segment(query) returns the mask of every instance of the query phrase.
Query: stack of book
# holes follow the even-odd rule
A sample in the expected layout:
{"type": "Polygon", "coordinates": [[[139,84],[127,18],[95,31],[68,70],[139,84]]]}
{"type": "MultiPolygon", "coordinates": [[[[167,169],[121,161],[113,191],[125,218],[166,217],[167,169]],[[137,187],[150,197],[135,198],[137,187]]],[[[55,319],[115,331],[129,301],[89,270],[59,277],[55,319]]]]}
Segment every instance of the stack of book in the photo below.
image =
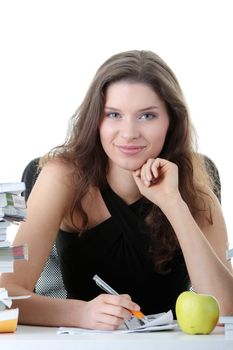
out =
{"type": "MultiPolygon", "coordinates": [[[[16,183],[0,183],[0,273],[13,272],[14,260],[23,259],[28,259],[27,245],[13,246],[7,239],[7,233],[10,225],[18,223],[26,219],[26,205],[24,197],[20,195],[25,189],[25,184],[21,181],[16,183]]],[[[14,297],[8,296],[8,291],[4,288],[0,288],[0,332],[13,332],[16,330],[18,321],[18,315],[19,311],[18,308],[11,309],[12,301],[14,299],[25,298],[24,296],[14,297]]]]}
{"type": "Polygon", "coordinates": [[[233,336],[233,315],[231,316],[220,316],[219,321],[222,324],[224,324],[225,332],[226,335],[233,336]]]}
{"type": "Polygon", "coordinates": [[[26,205],[24,197],[20,195],[25,189],[25,185],[22,181],[18,183],[0,183],[0,220],[4,220],[4,219],[11,222],[18,222],[24,220],[26,217],[26,205]]]}
{"type": "Polygon", "coordinates": [[[226,253],[226,256],[227,260],[231,260],[229,259],[233,258],[233,248],[229,248],[226,253]]]}
{"type": "MultiPolygon", "coordinates": [[[[226,336],[227,335],[233,336],[233,315],[229,315],[231,316],[220,316],[219,321],[222,324],[224,324],[225,332],[226,336]]],[[[232,245],[229,245],[229,246],[226,252],[226,256],[227,260],[229,260],[233,258],[233,250],[232,245]]]]}

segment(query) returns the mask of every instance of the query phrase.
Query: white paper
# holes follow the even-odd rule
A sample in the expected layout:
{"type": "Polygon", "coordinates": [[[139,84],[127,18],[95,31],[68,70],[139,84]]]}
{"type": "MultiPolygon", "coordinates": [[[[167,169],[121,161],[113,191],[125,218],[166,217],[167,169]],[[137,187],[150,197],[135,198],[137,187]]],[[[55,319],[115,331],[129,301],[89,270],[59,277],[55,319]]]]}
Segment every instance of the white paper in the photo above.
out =
{"type": "Polygon", "coordinates": [[[132,320],[127,323],[135,326],[133,328],[131,325],[130,330],[123,326],[117,330],[112,331],[98,330],[70,327],[60,327],[57,332],[59,334],[70,334],[70,335],[90,333],[96,334],[99,333],[103,334],[104,333],[125,333],[146,332],[166,330],[170,330],[175,328],[177,324],[173,319],[173,315],[170,309],[167,313],[163,313],[152,315],[148,315],[149,322],[144,325],[140,325],[139,321],[133,317],[132,320]]]}
{"type": "Polygon", "coordinates": [[[4,288],[0,288],[0,309],[1,311],[4,310],[4,307],[10,308],[12,305],[12,300],[16,300],[27,299],[31,297],[31,295],[13,296],[8,296],[8,293],[6,289],[4,288]]]}

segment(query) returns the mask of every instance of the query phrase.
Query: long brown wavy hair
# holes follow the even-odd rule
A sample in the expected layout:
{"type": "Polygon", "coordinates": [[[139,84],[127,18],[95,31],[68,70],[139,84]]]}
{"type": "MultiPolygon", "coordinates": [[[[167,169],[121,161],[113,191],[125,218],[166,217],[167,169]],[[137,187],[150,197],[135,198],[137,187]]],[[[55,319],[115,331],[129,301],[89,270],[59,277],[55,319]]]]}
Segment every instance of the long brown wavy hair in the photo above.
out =
{"type": "MultiPolygon", "coordinates": [[[[108,159],[102,148],[99,136],[99,126],[104,110],[106,90],[110,84],[123,80],[144,83],[150,86],[165,103],[170,119],[169,127],[163,149],[159,157],[169,160],[177,164],[179,171],[179,190],[195,219],[199,218],[212,220],[210,206],[205,204],[207,196],[205,188],[211,185],[203,163],[203,159],[197,155],[194,130],[191,124],[188,111],[182,91],[175,75],[165,62],[156,54],[150,51],[142,51],[135,50],[115,54],[100,66],[92,82],[82,103],[70,120],[70,124],[65,142],[61,145],[54,148],[42,159],[42,165],[51,158],[58,157],[72,163],[74,167],[74,186],[77,190],[76,199],[70,214],[72,219],[75,210],[79,212],[82,218],[82,227],[77,228],[82,235],[88,227],[88,218],[82,206],[82,200],[92,186],[102,187],[106,182],[106,175],[108,171],[108,159]]],[[[155,205],[151,205],[151,208],[145,220],[151,236],[151,251],[156,269],[161,272],[165,272],[169,262],[179,248],[179,244],[173,229],[160,209],[155,205]]]]}

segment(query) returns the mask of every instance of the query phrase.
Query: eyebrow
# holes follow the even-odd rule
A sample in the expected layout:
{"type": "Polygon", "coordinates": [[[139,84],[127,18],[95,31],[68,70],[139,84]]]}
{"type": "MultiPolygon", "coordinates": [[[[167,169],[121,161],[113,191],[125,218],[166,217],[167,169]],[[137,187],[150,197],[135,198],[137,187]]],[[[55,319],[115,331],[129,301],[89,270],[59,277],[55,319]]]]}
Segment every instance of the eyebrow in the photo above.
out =
{"type": "MultiPolygon", "coordinates": [[[[159,107],[157,106],[150,106],[137,110],[140,112],[151,110],[155,109],[159,109],[159,107]]],[[[105,106],[105,109],[117,111],[120,111],[120,109],[113,107],[109,106],[105,106]]]]}

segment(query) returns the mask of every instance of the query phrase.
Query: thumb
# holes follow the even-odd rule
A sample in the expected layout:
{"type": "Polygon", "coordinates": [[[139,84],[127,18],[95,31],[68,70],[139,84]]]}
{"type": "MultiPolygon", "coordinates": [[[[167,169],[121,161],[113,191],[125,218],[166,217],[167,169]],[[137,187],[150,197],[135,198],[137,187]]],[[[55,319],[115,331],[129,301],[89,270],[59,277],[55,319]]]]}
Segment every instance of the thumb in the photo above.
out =
{"type": "Polygon", "coordinates": [[[132,174],[135,182],[139,189],[140,191],[141,186],[142,188],[143,182],[140,176],[141,174],[140,169],[139,169],[135,171],[134,170],[132,174]]]}

